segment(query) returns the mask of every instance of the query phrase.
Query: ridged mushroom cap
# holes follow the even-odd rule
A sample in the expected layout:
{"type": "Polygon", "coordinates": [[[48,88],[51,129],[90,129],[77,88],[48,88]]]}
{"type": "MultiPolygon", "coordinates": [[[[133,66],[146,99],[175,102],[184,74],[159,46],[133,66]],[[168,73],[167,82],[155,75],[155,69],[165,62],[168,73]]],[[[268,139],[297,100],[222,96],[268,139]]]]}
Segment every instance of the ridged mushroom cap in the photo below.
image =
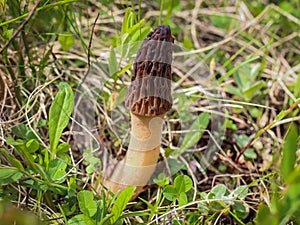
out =
{"type": "Polygon", "coordinates": [[[133,73],[131,83],[125,101],[126,106],[133,114],[144,116],[157,116],[165,113],[172,107],[171,86],[171,68],[173,48],[174,38],[172,37],[170,27],[167,25],[159,25],[154,31],[150,32],[143,42],[138,52],[133,65],[133,73]]]}

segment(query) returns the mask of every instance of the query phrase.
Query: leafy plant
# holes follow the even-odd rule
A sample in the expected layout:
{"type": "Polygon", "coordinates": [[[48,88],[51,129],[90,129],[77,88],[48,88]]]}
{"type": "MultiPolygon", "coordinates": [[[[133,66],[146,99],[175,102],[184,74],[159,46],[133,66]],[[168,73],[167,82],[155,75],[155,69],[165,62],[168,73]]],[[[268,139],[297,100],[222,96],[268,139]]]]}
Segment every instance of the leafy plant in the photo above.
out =
{"type": "Polygon", "coordinates": [[[299,192],[300,186],[300,170],[299,166],[295,166],[296,162],[296,152],[298,148],[299,131],[295,124],[291,124],[285,137],[285,140],[283,146],[283,155],[281,163],[281,173],[286,187],[283,192],[279,192],[275,186],[274,189],[274,194],[271,200],[270,206],[264,204],[260,205],[255,221],[257,224],[282,225],[286,224],[290,221],[294,221],[296,224],[300,222],[300,196],[299,192]]]}
{"type": "Polygon", "coordinates": [[[206,193],[201,193],[201,197],[207,202],[203,204],[199,204],[199,210],[208,215],[212,214],[213,216],[215,212],[221,212],[226,214],[229,213],[238,221],[241,219],[245,219],[249,212],[249,208],[248,204],[244,200],[248,193],[248,187],[244,185],[238,186],[237,188],[230,192],[224,184],[218,184],[212,188],[210,192],[206,193]]]}
{"type": "Polygon", "coordinates": [[[173,202],[178,201],[179,206],[183,205],[188,203],[188,198],[186,193],[192,188],[193,184],[192,179],[185,175],[178,175],[174,180],[174,184],[165,186],[164,191],[163,189],[163,194],[166,199],[173,202]]]}
{"type": "Polygon", "coordinates": [[[83,224],[87,225],[104,224],[110,225],[117,224],[123,224],[122,212],[126,207],[129,201],[132,197],[134,193],[135,187],[129,187],[120,193],[115,195],[111,198],[107,198],[106,194],[103,191],[102,199],[98,201],[94,201],[94,196],[92,192],[85,190],[79,192],[77,197],[80,210],[82,213],[78,215],[74,216],[68,220],[67,225],[75,224],[83,224]]]}
{"type": "Polygon", "coordinates": [[[257,63],[251,66],[248,64],[241,66],[233,75],[233,77],[236,83],[237,87],[235,87],[229,84],[225,86],[228,92],[236,96],[240,99],[242,100],[249,101],[255,96],[259,94],[260,94],[260,90],[264,87],[265,87],[265,82],[256,78],[258,78],[261,67],[260,63],[257,63]]]}

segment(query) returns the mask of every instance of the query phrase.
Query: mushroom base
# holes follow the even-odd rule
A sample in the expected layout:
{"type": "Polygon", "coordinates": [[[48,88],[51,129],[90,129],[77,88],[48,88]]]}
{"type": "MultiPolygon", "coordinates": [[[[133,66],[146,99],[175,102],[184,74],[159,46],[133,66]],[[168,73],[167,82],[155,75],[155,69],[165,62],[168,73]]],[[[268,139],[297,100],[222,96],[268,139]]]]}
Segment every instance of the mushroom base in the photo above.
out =
{"type": "Polygon", "coordinates": [[[111,176],[105,178],[104,185],[108,190],[114,193],[121,191],[125,189],[130,186],[137,186],[136,193],[142,192],[144,186],[148,183],[155,170],[159,155],[160,151],[161,136],[162,132],[163,119],[164,115],[149,117],[142,116],[131,113],[131,136],[129,145],[127,153],[124,159],[117,164],[111,176]]]}

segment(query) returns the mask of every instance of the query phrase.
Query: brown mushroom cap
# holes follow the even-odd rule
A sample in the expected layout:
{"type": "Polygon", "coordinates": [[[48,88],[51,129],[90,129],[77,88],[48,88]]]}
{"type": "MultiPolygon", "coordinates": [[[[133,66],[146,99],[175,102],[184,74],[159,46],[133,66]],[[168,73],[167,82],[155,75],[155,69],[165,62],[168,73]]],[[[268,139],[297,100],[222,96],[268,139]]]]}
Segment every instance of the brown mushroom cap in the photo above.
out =
{"type": "Polygon", "coordinates": [[[133,65],[133,72],[132,81],[127,94],[125,102],[126,106],[132,113],[143,116],[157,116],[165,113],[172,107],[171,86],[171,67],[172,57],[174,38],[172,37],[170,27],[167,25],[160,25],[153,31],[149,33],[147,37],[143,42],[138,52],[133,65]]]}

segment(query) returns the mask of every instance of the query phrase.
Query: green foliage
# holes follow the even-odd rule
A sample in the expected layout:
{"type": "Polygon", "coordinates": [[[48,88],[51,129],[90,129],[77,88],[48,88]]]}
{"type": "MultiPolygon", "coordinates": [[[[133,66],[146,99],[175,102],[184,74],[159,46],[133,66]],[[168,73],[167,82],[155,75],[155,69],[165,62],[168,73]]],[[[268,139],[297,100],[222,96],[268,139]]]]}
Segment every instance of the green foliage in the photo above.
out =
{"type": "Polygon", "coordinates": [[[154,179],[154,182],[161,187],[164,187],[169,184],[170,180],[169,179],[165,174],[161,173],[162,174],[159,174],[157,178],[154,179]]]}
{"type": "Polygon", "coordinates": [[[59,41],[61,45],[63,50],[66,51],[67,51],[73,46],[75,41],[74,42],[74,38],[72,34],[63,34],[59,35],[59,41]]]}
{"type": "Polygon", "coordinates": [[[86,171],[88,174],[92,174],[100,165],[100,159],[97,157],[93,156],[93,154],[91,154],[91,150],[89,149],[88,149],[84,151],[83,155],[84,161],[88,163],[88,166],[86,167],[86,171]]]}
{"type": "Polygon", "coordinates": [[[261,66],[258,62],[257,64],[251,66],[248,64],[241,66],[233,75],[235,81],[237,85],[237,87],[235,87],[229,84],[225,86],[228,92],[238,97],[242,100],[249,101],[254,97],[259,94],[262,88],[265,87],[265,82],[261,80],[258,80],[258,76],[261,68],[261,66]]]}
{"type": "Polygon", "coordinates": [[[15,182],[21,178],[23,174],[16,169],[17,168],[5,167],[0,167],[0,184],[3,185],[7,185],[15,182]]]}
{"type": "Polygon", "coordinates": [[[51,105],[49,113],[49,126],[48,124],[49,131],[50,145],[51,157],[55,156],[57,152],[57,146],[59,142],[60,138],[61,135],[64,129],[67,125],[69,121],[69,119],[73,109],[74,100],[74,96],[73,92],[71,88],[67,83],[63,82],[60,85],[60,89],[56,96],[55,97],[53,102],[51,105]]]}
{"type": "Polygon", "coordinates": [[[89,217],[93,217],[97,211],[97,203],[93,200],[94,198],[94,194],[89,191],[85,190],[78,192],[78,202],[80,209],[81,212],[83,212],[83,214],[89,217]]]}
{"type": "Polygon", "coordinates": [[[283,148],[283,155],[281,163],[281,171],[283,180],[285,181],[286,189],[281,194],[276,188],[272,197],[271,203],[270,207],[264,204],[260,205],[257,215],[255,219],[256,224],[282,225],[286,224],[290,221],[293,221],[296,225],[300,222],[299,217],[300,219],[300,192],[299,194],[300,186],[300,171],[299,166],[295,167],[296,159],[296,152],[298,148],[299,132],[298,128],[292,123],[285,137],[283,148]]]}
{"type": "Polygon", "coordinates": [[[216,27],[228,31],[228,30],[233,28],[236,29],[240,26],[239,25],[238,21],[235,20],[229,17],[225,16],[212,15],[210,19],[212,24],[216,27]]]}
{"type": "Polygon", "coordinates": [[[182,143],[179,150],[175,153],[175,156],[178,156],[184,152],[184,151],[198,143],[202,136],[209,123],[210,119],[210,114],[207,112],[202,112],[193,123],[189,129],[189,133],[188,133],[185,135],[182,143]]]}
{"type": "Polygon", "coordinates": [[[207,202],[199,205],[199,210],[209,215],[215,216],[214,213],[217,212],[223,212],[229,213],[238,221],[247,217],[249,213],[249,207],[244,200],[247,195],[249,190],[247,186],[243,185],[237,187],[237,188],[230,192],[224,184],[219,184],[214,186],[209,193],[201,193],[202,198],[207,202]]]}
{"type": "Polygon", "coordinates": [[[281,172],[284,179],[285,180],[287,180],[289,176],[293,171],[295,166],[296,160],[296,152],[298,148],[298,137],[299,135],[297,127],[296,128],[295,124],[292,124],[290,128],[287,133],[283,147],[283,155],[281,165],[281,172]]]}
{"type": "Polygon", "coordinates": [[[173,185],[169,185],[165,186],[163,193],[164,197],[170,201],[174,202],[177,201],[178,201],[179,206],[184,205],[188,203],[188,198],[186,194],[186,192],[187,192],[192,188],[193,184],[192,179],[185,175],[180,175],[175,178],[174,183],[173,185]]]}
{"type": "MultiPolygon", "coordinates": [[[[121,214],[126,207],[127,204],[132,197],[134,193],[135,189],[135,187],[128,187],[128,188],[121,192],[116,199],[111,210],[111,214],[113,215],[110,220],[111,224],[115,224],[119,219],[121,215],[121,214]]],[[[122,224],[120,220],[118,224],[122,224]]]]}

